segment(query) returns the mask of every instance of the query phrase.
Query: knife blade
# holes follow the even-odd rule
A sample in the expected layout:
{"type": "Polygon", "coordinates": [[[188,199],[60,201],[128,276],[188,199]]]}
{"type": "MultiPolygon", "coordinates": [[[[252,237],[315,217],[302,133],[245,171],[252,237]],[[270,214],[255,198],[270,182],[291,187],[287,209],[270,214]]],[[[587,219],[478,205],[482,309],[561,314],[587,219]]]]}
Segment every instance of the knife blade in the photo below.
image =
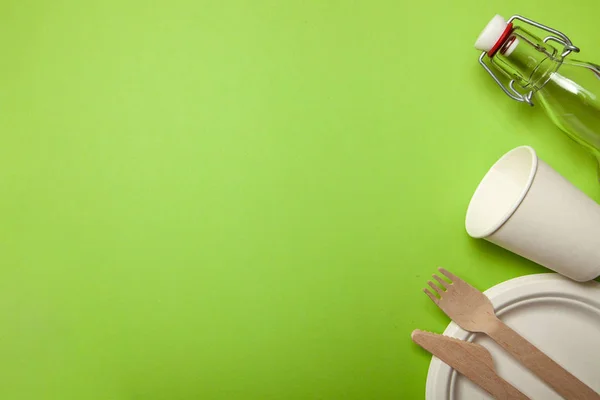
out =
{"type": "Polygon", "coordinates": [[[449,337],[419,330],[414,330],[411,336],[412,340],[417,344],[441,360],[479,386],[489,393],[495,398],[501,400],[529,400],[528,397],[498,375],[494,367],[492,356],[486,348],[478,344],[472,343],[449,337]]]}

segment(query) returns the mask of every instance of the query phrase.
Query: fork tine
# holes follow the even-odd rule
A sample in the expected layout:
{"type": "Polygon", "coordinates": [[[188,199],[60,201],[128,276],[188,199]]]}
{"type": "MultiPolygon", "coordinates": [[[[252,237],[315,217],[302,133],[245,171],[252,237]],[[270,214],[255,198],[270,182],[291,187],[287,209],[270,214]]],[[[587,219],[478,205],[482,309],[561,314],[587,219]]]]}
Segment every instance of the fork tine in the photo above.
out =
{"type": "Polygon", "coordinates": [[[423,288],[424,293],[428,295],[431,300],[437,305],[439,302],[439,300],[432,292],[425,288],[424,290],[423,288]]]}
{"type": "Polygon", "coordinates": [[[440,278],[438,275],[434,274],[433,273],[433,277],[443,288],[447,289],[449,283],[440,278]]]}
{"type": "Polygon", "coordinates": [[[427,281],[428,285],[441,296],[443,295],[444,291],[438,286],[431,281],[427,281]]]}
{"type": "Polygon", "coordinates": [[[461,279],[455,275],[445,269],[441,267],[437,268],[440,272],[441,273],[449,279],[454,282],[455,281],[460,281],[461,279]]]}

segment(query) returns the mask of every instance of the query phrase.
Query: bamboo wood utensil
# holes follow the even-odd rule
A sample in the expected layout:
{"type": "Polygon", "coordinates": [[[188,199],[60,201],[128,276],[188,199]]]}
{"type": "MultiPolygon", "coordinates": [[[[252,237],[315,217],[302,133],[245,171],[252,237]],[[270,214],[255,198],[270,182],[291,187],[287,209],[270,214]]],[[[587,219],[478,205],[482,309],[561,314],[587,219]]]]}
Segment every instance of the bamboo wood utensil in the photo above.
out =
{"type": "Polygon", "coordinates": [[[419,330],[414,330],[411,336],[413,341],[443,361],[454,369],[485,390],[499,400],[528,400],[530,399],[509,383],[500,377],[495,370],[492,357],[489,351],[484,347],[478,344],[468,342],[445,336],[419,330]]]}
{"type": "Polygon", "coordinates": [[[439,268],[440,272],[451,281],[451,284],[434,274],[433,277],[441,287],[429,280],[428,285],[441,297],[437,298],[427,287],[424,291],[431,299],[439,307],[456,323],[463,329],[472,332],[484,333],[496,342],[522,364],[533,372],[563,397],[568,400],[600,400],[600,395],[594,391],[532,344],[497,318],[491,302],[484,294],[461,279],[443,268],[439,268]]]}

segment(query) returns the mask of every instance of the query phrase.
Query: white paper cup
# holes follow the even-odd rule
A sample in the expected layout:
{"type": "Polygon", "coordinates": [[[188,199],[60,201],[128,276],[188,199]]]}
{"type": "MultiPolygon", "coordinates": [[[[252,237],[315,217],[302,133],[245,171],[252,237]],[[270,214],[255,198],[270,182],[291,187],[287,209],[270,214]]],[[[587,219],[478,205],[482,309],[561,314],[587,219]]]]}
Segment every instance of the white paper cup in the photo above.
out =
{"type": "Polygon", "coordinates": [[[588,281],[600,275],[600,206],[564,178],[538,157],[534,149],[526,145],[512,150],[501,158],[490,170],[483,179],[472,198],[466,215],[466,228],[469,235],[475,238],[483,238],[502,247],[577,281],[588,281]]]}

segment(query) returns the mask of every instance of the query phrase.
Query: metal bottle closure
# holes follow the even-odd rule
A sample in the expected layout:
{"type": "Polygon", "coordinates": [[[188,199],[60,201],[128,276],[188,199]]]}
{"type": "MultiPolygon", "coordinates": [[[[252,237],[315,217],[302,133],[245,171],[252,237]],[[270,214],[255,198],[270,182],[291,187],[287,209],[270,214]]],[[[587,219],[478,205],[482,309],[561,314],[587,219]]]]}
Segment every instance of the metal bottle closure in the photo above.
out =
{"type": "MultiPolygon", "coordinates": [[[[559,31],[519,15],[513,15],[507,22],[509,25],[513,20],[518,20],[553,34],[544,38],[543,42],[546,43],[550,41],[553,41],[558,43],[564,47],[561,57],[563,58],[567,56],[572,52],[578,53],[580,49],[574,45],[566,35],[559,31]]],[[[520,102],[524,102],[532,106],[534,105],[531,99],[535,91],[533,90],[524,95],[520,93],[514,88],[515,80],[513,79],[508,83],[508,87],[497,77],[489,66],[484,62],[487,52],[483,51],[479,58],[479,62],[506,94],[512,99],[520,102]]],[[[532,43],[528,41],[529,44],[535,47],[539,47],[532,43]]]]}

